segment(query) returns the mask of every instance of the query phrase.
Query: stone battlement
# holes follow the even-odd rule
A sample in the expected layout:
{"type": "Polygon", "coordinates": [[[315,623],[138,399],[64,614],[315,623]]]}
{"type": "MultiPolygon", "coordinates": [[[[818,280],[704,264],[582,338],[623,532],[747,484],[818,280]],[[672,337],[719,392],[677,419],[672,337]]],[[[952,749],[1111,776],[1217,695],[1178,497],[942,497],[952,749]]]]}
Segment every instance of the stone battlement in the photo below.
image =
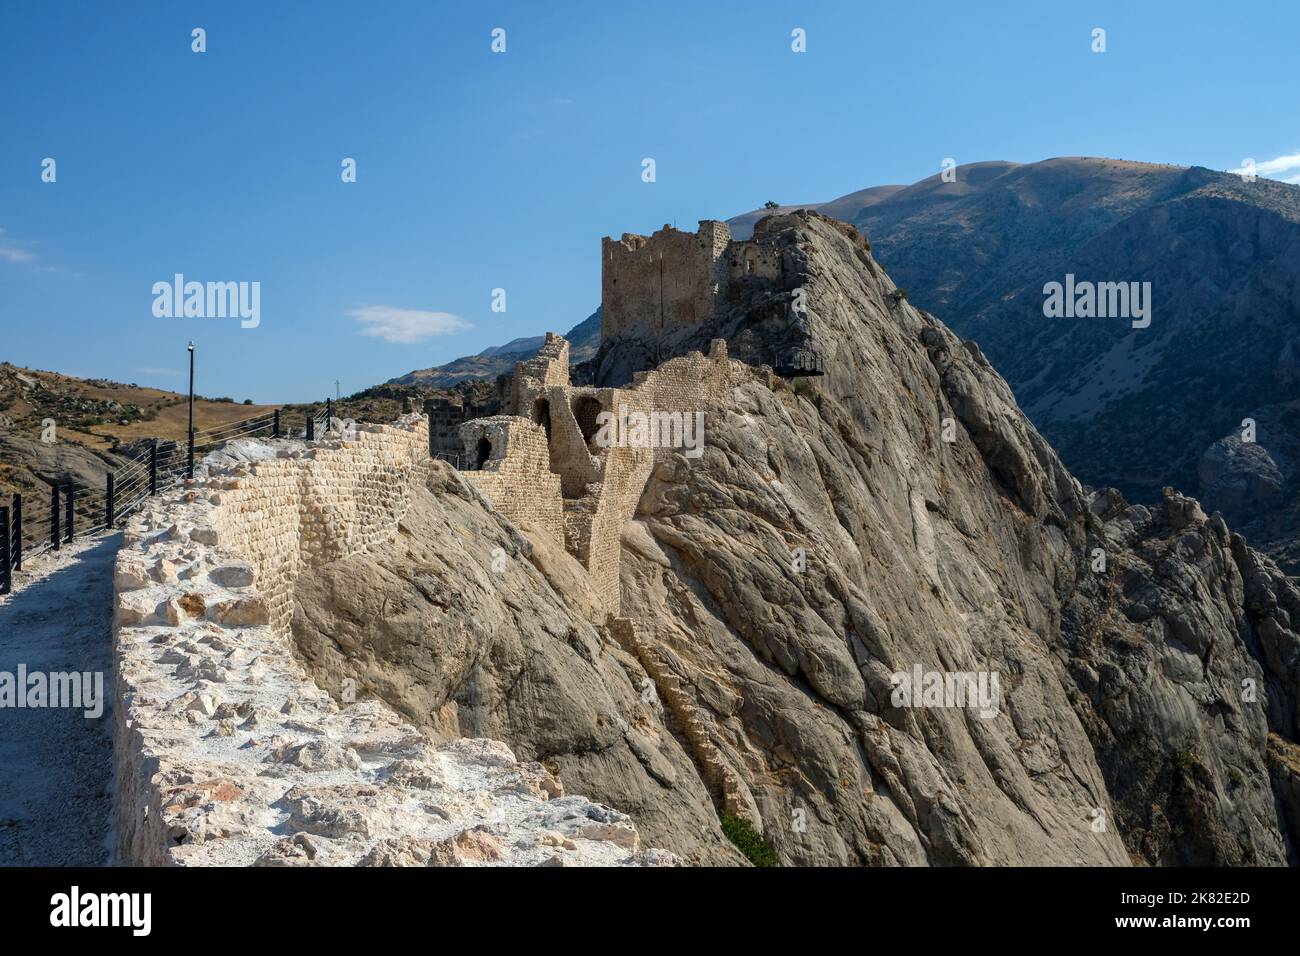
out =
{"type": "Polygon", "coordinates": [[[708,320],[714,315],[716,297],[726,269],[721,260],[731,240],[730,230],[723,222],[701,220],[697,233],[681,232],[667,225],[650,237],[625,233],[618,241],[607,237],[602,240],[602,301],[601,334],[602,342],[634,331],[645,337],[658,336],[672,328],[692,326],[708,320]]]}
{"type": "MultiPolygon", "coordinates": [[[[602,441],[602,423],[644,416],[647,423],[665,415],[671,437],[685,438],[684,417],[717,405],[730,388],[754,373],[741,363],[729,360],[725,341],[715,340],[708,356],[695,351],[638,374],[630,388],[600,388],[569,383],[568,342],[550,332],[539,356],[517,364],[511,414],[470,421],[461,426],[463,458],[473,464],[463,477],[482,491],[502,514],[521,527],[542,533],[567,549],[587,570],[606,609],[616,614],[620,606],[619,579],[622,531],[634,513],[655,464],[674,455],[703,453],[704,433],[700,433],[697,452],[683,447],[652,447],[632,441],[602,441]]],[[[614,436],[607,426],[604,439],[614,436]]]]}
{"type": "Polygon", "coordinates": [[[750,276],[776,280],[784,275],[784,263],[778,246],[762,240],[733,240],[728,226],[721,221],[701,220],[695,233],[680,231],[668,225],[648,237],[626,233],[616,240],[606,236],[602,241],[602,289],[601,344],[625,337],[655,342],[714,319],[725,302],[731,284],[750,276]]]}

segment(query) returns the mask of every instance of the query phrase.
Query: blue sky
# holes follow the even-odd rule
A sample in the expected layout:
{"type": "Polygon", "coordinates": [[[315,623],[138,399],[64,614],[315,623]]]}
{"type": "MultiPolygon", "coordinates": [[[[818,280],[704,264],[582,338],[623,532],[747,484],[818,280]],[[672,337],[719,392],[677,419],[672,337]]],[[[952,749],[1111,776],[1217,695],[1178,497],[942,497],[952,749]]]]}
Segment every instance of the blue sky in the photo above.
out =
{"type": "MultiPolygon", "coordinates": [[[[49,1],[0,7],[0,359],[38,368],[183,390],[186,340],[199,345],[199,392],[261,402],[320,399],[341,379],[344,393],[525,335],[568,330],[599,304],[599,238],[738,214],[771,199],[785,203],[826,200],[869,185],[914,181],[937,172],[942,159],[1033,161],[1059,155],[1091,155],[1228,168],[1300,152],[1294,73],[1300,4],[1255,3],[1244,13],[1211,3],[942,3],[910,4],[734,2],[466,3],[77,3],[49,1]],[[261,322],[251,329],[234,319],[154,317],[152,285],[179,272],[191,280],[261,282],[261,322]],[[357,183],[342,183],[339,164],[347,156],[357,161],[357,183]],[[207,53],[190,50],[195,26],[207,30],[207,53]],[[791,30],[806,30],[807,53],[791,52],[791,30]],[[491,30],[506,30],[506,53],[491,53],[491,30]],[[1107,30],[1105,54],[1090,51],[1094,27],[1107,30]],[[57,182],[40,181],[45,157],[57,161],[57,182]],[[491,311],[493,288],[506,289],[506,312],[491,311]],[[656,182],[641,182],[644,157],[656,160],[656,182]]],[[[1300,174],[1282,162],[1278,179],[1300,174]]]]}

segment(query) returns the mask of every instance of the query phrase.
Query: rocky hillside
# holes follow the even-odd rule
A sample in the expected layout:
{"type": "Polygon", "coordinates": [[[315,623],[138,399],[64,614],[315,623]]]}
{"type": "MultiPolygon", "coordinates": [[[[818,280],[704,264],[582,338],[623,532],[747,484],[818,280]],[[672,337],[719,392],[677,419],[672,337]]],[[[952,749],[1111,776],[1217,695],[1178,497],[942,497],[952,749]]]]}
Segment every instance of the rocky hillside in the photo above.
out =
{"type": "MultiPolygon", "coordinates": [[[[348,672],[410,719],[435,732],[491,735],[561,774],[568,786],[630,813],[647,841],[695,862],[735,862],[717,813],[725,803],[783,864],[1294,864],[1300,831],[1300,765],[1296,745],[1300,594],[1275,567],[1193,500],[1169,491],[1152,507],[1127,504],[1116,491],[1086,492],[1023,413],[981,350],[902,298],[856,231],[810,212],[763,219],[756,234],[782,261],[781,280],[744,276],[728,290],[729,312],[680,336],[681,350],[723,335],[734,355],[769,353],[802,289],[804,326],[825,360],[826,376],[790,384],[758,368],[707,413],[703,458],[667,457],[655,471],[622,538],[622,611],[632,630],[601,620],[584,572],[568,556],[514,531],[448,475],[380,553],[316,570],[300,585],[293,629],[301,652],[324,687],[348,672]],[[951,697],[957,673],[984,680],[980,707],[951,697]],[[903,675],[919,675],[918,700],[900,697],[903,675]]],[[[623,364],[616,345],[603,349],[596,366],[614,376],[623,364]]]]}
{"type": "MultiPolygon", "coordinates": [[[[493,379],[499,375],[513,373],[516,363],[534,357],[544,342],[544,335],[514,339],[505,345],[489,347],[476,355],[463,357],[441,366],[413,371],[384,383],[393,386],[420,386],[447,389],[472,379],[493,379]]],[[[569,331],[566,336],[571,346],[571,360],[575,363],[582,362],[594,355],[600,339],[600,309],[569,331]]]]}
{"type": "MultiPolygon", "coordinates": [[[[940,315],[958,334],[975,340],[1010,384],[1021,406],[1076,474],[1091,486],[1114,485],[1134,499],[1152,503],[1166,484],[1203,497],[1293,572],[1300,571],[1300,470],[1296,456],[1300,433],[1294,402],[1300,394],[1300,188],[1262,179],[1252,183],[1212,170],[1086,158],[1062,158],[1031,164],[988,162],[957,167],[955,183],[934,176],[914,184],[865,189],[814,208],[858,227],[872,240],[876,255],[914,304],[940,315]],[[1044,318],[1044,283],[1063,282],[1068,272],[1081,281],[1151,281],[1153,311],[1150,327],[1136,330],[1124,319],[1044,318]],[[1246,417],[1258,422],[1254,447],[1240,440],[1246,417]]],[[[744,236],[760,212],[732,219],[733,231],[744,236]]]]}
{"type": "MultiPolygon", "coordinates": [[[[102,487],[106,472],[123,465],[122,453],[133,454],[137,442],[153,438],[183,443],[188,423],[188,396],[156,389],[98,379],[82,379],[51,372],[23,368],[0,362],[0,495],[16,492],[34,496],[46,489],[40,478],[61,481],[71,479],[91,488],[102,487]],[[45,422],[53,421],[53,431],[48,433],[45,422]]],[[[275,406],[240,405],[228,398],[197,398],[195,405],[196,429],[214,428],[271,411],[275,406]]]]}

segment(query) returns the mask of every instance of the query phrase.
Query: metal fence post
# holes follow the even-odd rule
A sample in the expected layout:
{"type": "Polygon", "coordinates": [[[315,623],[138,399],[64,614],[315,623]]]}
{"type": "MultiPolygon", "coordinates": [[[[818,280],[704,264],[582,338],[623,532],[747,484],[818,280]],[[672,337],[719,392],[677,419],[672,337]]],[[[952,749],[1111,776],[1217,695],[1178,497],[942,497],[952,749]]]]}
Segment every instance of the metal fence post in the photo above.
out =
{"type": "Polygon", "coordinates": [[[274,412],[273,435],[274,439],[280,439],[280,410],[276,409],[274,412]]]}
{"type": "Polygon", "coordinates": [[[69,543],[73,542],[75,535],[75,526],[74,509],[75,487],[72,483],[67,484],[65,507],[65,541],[69,543]]]}
{"type": "Polygon", "coordinates": [[[327,397],[326,406],[326,431],[329,432],[333,426],[333,419],[332,400],[327,397]]]}
{"type": "Polygon", "coordinates": [[[306,430],[306,438],[310,441],[315,439],[315,423],[312,411],[308,411],[306,430]]]}
{"type": "Polygon", "coordinates": [[[8,594],[11,589],[12,578],[11,573],[12,568],[10,552],[10,511],[8,507],[0,506],[0,525],[3,529],[3,533],[0,537],[0,594],[8,594]]]}
{"type": "Polygon", "coordinates": [[[22,494],[14,494],[13,499],[13,551],[14,569],[22,571],[23,524],[22,509],[22,494]]]}
{"type": "Polygon", "coordinates": [[[61,546],[59,498],[58,484],[51,484],[51,541],[53,550],[58,551],[61,546]]]}
{"type": "Polygon", "coordinates": [[[151,444],[149,455],[149,494],[152,496],[157,494],[157,467],[158,445],[157,439],[154,439],[151,444]]]}
{"type": "Polygon", "coordinates": [[[431,399],[424,402],[424,412],[426,416],[428,425],[428,435],[429,457],[436,458],[433,415],[433,403],[431,399]]]}
{"type": "Polygon", "coordinates": [[[115,475],[112,471],[107,474],[106,489],[106,507],[105,520],[106,528],[111,530],[115,522],[115,475]]]}

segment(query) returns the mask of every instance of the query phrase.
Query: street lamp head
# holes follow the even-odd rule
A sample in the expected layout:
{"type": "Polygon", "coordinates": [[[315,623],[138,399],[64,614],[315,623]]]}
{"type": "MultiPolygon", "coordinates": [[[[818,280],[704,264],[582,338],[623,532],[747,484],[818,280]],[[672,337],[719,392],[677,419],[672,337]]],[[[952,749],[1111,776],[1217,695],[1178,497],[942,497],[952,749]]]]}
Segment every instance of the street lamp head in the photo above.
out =
{"type": "Polygon", "coordinates": [[[193,341],[190,341],[187,346],[187,350],[191,352],[195,350],[195,345],[193,341]]]}

